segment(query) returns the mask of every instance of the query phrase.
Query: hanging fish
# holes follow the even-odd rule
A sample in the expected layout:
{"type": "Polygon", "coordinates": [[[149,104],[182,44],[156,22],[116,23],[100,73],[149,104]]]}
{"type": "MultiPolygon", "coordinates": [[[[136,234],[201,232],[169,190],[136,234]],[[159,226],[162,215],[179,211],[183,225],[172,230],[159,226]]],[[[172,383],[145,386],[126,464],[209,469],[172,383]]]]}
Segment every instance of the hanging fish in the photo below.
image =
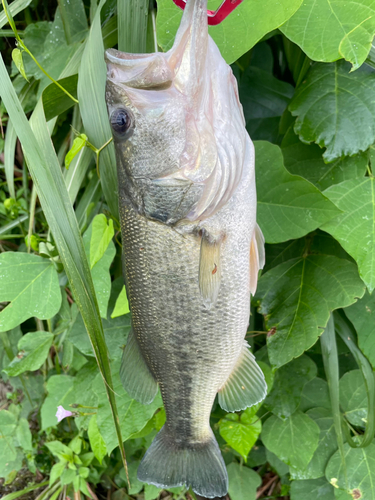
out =
{"type": "Polygon", "coordinates": [[[188,0],[173,47],[167,53],[129,54],[110,49],[106,52],[107,72],[106,99],[116,152],[125,282],[132,315],[132,328],[123,356],[120,375],[123,385],[131,397],[147,405],[153,400],[159,386],[166,411],[166,422],[147,451],[138,469],[139,480],[165,488],[186,485],[202,496],[210,498],[226,495],[228,484],[227,471],[209,422],[211,409],[216,396],[221,407],[229,412],[242,410],[261,401],[267,395],[264,377],[244,339],[249,321],[250,293],[255,294],[258,272],[264,263],[264,240],[256,221],[256,196],[253,145],[246,131],[235,78],[212,39],[208,36],[206,0],[188,0]]]}

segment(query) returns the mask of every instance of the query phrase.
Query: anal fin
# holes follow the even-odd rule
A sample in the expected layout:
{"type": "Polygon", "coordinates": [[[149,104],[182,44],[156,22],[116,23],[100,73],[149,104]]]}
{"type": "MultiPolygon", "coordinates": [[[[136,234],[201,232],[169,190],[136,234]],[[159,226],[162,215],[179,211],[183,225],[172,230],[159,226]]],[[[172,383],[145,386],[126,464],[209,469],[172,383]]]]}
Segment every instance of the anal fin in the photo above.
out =
{"type": "Polygon", "coordinates": [[[206,230],[203,230],[200,252],[199,275],[199,286],[201,295],[205,305],[208,309],[216,302],[220,288],[221,278],[221,245],[222,237],[216,239],[211,237],[206,230]]]}
{"type": "Polygon", "coordinates": [[[120,371],[120,379],[127,393],[134,399],[143,404],[150,404],[156,396],[157,390],[157,383],[146,363],[137,343],[133,330],[131,330],[129,334],[127,343],[122,356],[120,371]]]}
{"type": "Polygon", "coordinates": [[[266,397],[267,389],[267,385],[262,371],[258,365],[254,356],[249,349],[248,343],[244,340],[244,344],[238,360],[232,372],[223,387],[219,390],[218,399],[220,405],[226,412],[233,412],[243,410],[260,402],[266,397]]]}

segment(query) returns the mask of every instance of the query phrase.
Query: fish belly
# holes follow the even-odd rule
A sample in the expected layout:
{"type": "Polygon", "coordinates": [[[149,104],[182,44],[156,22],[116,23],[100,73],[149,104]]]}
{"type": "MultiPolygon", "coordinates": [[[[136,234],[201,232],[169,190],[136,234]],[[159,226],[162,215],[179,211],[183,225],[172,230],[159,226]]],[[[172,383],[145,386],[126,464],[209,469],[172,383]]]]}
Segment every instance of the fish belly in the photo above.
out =
{"type": "Polygon", "coordinates": [[[123,204],[121,210],[123,250],[126,285],[131,307],[133,331],[142,354],[149,368],[159,385],[167,416],[166,426],[170,437],[182,446],[206,441],[212,435],[209,424],[209,418],[215,395],[228,378],[241,351],[249,317],[249,238],[245,237],[241,244],[228,236],[223,242],[221,252],[222,278],[217,302],[210,308],[205,307],[199,288],[199,263],[201,238],[192,234],[181,234],[174,228],[142,217],[130,207],[123,204]]]}

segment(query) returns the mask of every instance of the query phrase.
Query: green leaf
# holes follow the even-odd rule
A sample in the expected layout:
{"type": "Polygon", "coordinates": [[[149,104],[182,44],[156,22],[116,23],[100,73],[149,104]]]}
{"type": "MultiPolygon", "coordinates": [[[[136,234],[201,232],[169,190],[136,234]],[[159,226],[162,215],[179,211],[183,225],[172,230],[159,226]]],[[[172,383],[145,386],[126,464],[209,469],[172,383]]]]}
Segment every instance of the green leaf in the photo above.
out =
{"type": "Polygon", "coordinates": [[[52,333],[41,331],[33,332],[24,335],[18,343],[18,353],[16,356],[4,371],[6,372],[8,376],[13,377],[17,376],[26,371],[33,371],[39,369],[47,358],[49,351],[51,345],[54,337],[52,333]]]}
{"type": "Polygon", "coordinates": [[[358,154],[350,157],[342,157],[328,164],[325,163],[322,154],[322,149],[315,144],[305,144],[299,140],[298,136],[294,132],[291,126],[283,140],[281,145],[285,166],[291,174],[302,176],[321,190],[326,189],[332,185],[337,184],[349,179],[364,177],[368,161],[368,156],[367,152],[358,154]]]}
{"type": "Polygon", "coordinates": [[[331,406],[329,394],[328,385],[326,381],[320,378],[314,378],[305,384],[301,395],[301,399],[299,407],[300,411],[304,412],[312,408],[321,407],[330,410],[331,406]]]}
{"type": "Polygon", "coordinates": [[[295,412],[299,405],[301,399],[302,391],[306,383],[315,377],[317,373],[317,369],[315,364],[308,356],[303,355],[277,370],[275,376],[274,382],[272,390],[267,397],[264,402],[265,407],[277,416],[282,419],[288,418],[291,414],[295,412]]]}
{"type": "MultiPolygon", "coordinates": [[[[98,6],[85,47],[79,72],[78,87],[78,93],[81,115],[85,131],[91,143],[98,149],[107,142],[112,136],[104,97],[106,80],[106,67],[103,56],[104,50],[101,28],[100,12],[106,0],[101,0],[98,6]]],[[[115,155],[113,141],[100,152],[99,166],[100,176],[104,195],[113,216],[118,220],[118,188],[115,155]]]]}
{"type": "Polygon", "coordinates": [[[141,460],[129,463],[128,467],[128,471],[130,486],[129,486],[126,474],[124,469],[121,470],[119,475],[127,485],[129,495],[135,495],[139,493],[143,489],[144,483],[138,480],[137,475],[137,471],[141,460]]]}
{"type": "Polygon", "coordinates": [[[80,152],[82,148],[84,148],[87,142],[87,136],[84,134],[80,134],[79,136],[74,139],[71,149],[68,152],[65,157],[65,169],[69,169],[70,164],[76,155],[80,152]]]}
{"type": "Polygon", "coordinates": [[[285,476],[285,475],[289,474],[289,466],[282,461],[273,453],[268,449],[266,447],[266,457],[267,461],[273,470],[281,477],[285,476]]]}
{"type": "Polygon", "coordinates": [[[70,396],[73,389],[74,377],[66,375],[52,375],[48,380],[46,386],[46,390],[48,394],[41,408],[42,431],[50,427],[55,427],[57,423],[56,413],[58,405],[62,405],[65,409],[69,409],[69,404],[75,403],[70,396]]]}
{"type": "Polygon", "coordinates": [[[323,155],[324,161],[331,162],[342,156],[351,156],[367,149],[375,140],[375,126],[374,122],[375,110],[375,102],[370,97],[375,91],[375,73],[365,68],[349,75],[349,64],[341,61],[333,64],[317,64],[312,67],[303,83],[298,87],[289,108],[293,116],[297,116],[294,129],[304,143],[315,142],[321,147],[327,148],[323,155]]]}
{"type": "Polygon", "coordinates": [[[358,265],[360,275],[371,293],[375,287],[375,179],[372,177],[367,177],[363,179],[355,179],[346,181],[325,191],[325,195],[344,212],[334,219],[325,224],[322,228],[333,236],[354,259],[358,265]]]}
{"type": "Polygon", "coordinates": [[[246,127],[253,141],[254,140],[268,140],[275,143],[279,134],[279,122],[293,95],[294,89],[291,85],[275,78],[271,72],[266,71],[251,64],[246,69],[240,80],[239,89],[240,98],[246,121],[246,127]]]}
{"type": "Polygon", "coordinates": [[[333,486],[327,482],[326,478],[318,478],[320,479],[306,480],[302,480],[292,481],[291,486],[290,495],[291,493],[291,500],[306,500],[307,498],[323,500],[333,500],[335,499],[333,486]]]}
{"type": "Polygon", "coordinates": [[[320,430],[317,424],[307,415],[297,411],[287,419],[283,421],[277,417],[273,416],[266,420],[263,426],[261,438],[266,447],[276,455],[281,460],[291,466],[302,468],[306,467],[310,461],[318,445],[320,430]]]}
{"type": "MultiPolygon", "coordinates": [[[[95,264],[91,264],[91,272],[100,312],[102,318],[107,318],[107,310],[111,287],[111,279],[109,269],[116,252],[115,246],[110,237],[106,242],[106,236],[103,234],[102,250],[107,243],[107,246],[103,254],[99,253],[101,255],[100,260],[97,260],[95,264]]],[[[87,258],[91,260],[91,251],[94,226],[92,223],[83,236],[83,241],[87,258]]],[[[107,230],[107,236],[110,236],[111,232],[111,226],[113,232],[113,222],[112,223],[112,227],[110,223],[107,230]]],[[[94,237],[96,241],[100,238],[100,228],[94,237]]],[[[101,215],[100,218],[96,227],[100,226],[101,215]]]]}
{"type": "Polygon", "coordinates": [[[19,444],[25,452],[31,452],[32,450],[32,437],[28,422],[26,418],[20,418],[16,429],[16,436],[19,444]]]}
{"type": "Polygon", "coordinates": [[[261,431],[261,421],[259,417],[255,415],[251,415],[247,418],[246,410],[240,415],[235,413],[233,414],[228,414],[221,420],[219,428],[220,434],[231,447],[235,450],[246,460],[250,450],[256,442],[261,431]]]}
{"type": "Polygon", "coordinates": [[[107,453],[107,451],[104,440],[99,430],[97,423],[97,419],[96,415],[93,415],[90,420],[88,428],[88,435],[90,443],[91,448],[95,456],[101,465],[103,459],[107,453]]]}
{"type": "Polygon", "coordinates": [[[73,483],[74,480],[77,474],[76,475],[76,471],[68,468],[66,468],[63,472],[61,476],[61,484],[64,485],[68,484],[73,483]]]}
{"type": "Polygon", "coordinates": [[[363,64],[371,47],[371,43],[375,33],[375,9],[372,0],[351,0],[344,3],[339,1],[329,0],[305,0],[299,9],[280,29],[288,38],[301,47],[304,52],[313,60],[325,62],[332,62],[343,57],[354,65],[352,69],[356,69],[363,64]]]}
{"type": "Polygon", "coordinates": [[[337,207],[314,186],[299,176],[292,175],[284,168],[281,149],[277,146],[267,142],[260,141],[255,143],[257,194],[258,198],[257,213],[258,221],[267,243],[276,243],[303,236],[339,214],[337,207]]]}
{"type": "Polygon", "coordinates": [[[279,367],[301,354],[315,343],[328,321],[330,312],[335,309],[348,306],[364,294],[364,287],[357,273],[356,266],[349,261],[326,255],[312,255],[290,260],[272,269],[260,278],[255,298],[260,304],[259,312],[266,315],[266,326],[268,330],[275,328],[276,332],[267,338],[269,357],[272,365],[279,367]]]}
{"type": "Polygon", "coordinates": [[[22,52],[20,49],[16,48],[12,50],[12,58],[17,68],[21,74],[25,79],[25,80],[29,81],[25,72],[24,64],[23,61],[22,52]]]}
{"type": "Polygon", "coordinates": [[[102,214],[98,214],[94,219],[92,223],[92,230],[90,244],[90,264],[91,270],[95,265],[104,255],[114,235],[113,220],[111,219],[107,222],[107,218],[102,214]]]}
{"type": "Polygon", "coordinates": [[[229,482],[228,492],[232,500],[255,500],[256,496],[256,491],[262,482],[260,476],[253,470],[245,466],[233,462],[227,467],[229,482]]]}
{"type": "Polygon", "coordinates": [[[314,454],[306,468],[298,466],[296,467],[291,467],[290,471],[293,479],[316,479],[324,476],[326,466],[330,458],[337,449],[337,442],[333,419],[331,411],[324,408],[313,408],[307,412],[307,415],[317,423],[320,429],[319,442],[314,454]]]}
{"type": "Polygon", "coordinates": [[[364,500],[372,500],[375,496],[375,444],[373,443],[365,448],[351,448],[348,444],[344,444],[347,469],[347,477],[345,477],[340,454],[341,453],[337,452],[331,457],[326,470],[326,478],[330,483],[352,495],[352,498],[364,500]]]}
{"type": "Polygon", "coordinates": [[[129,313],[130,311],[129,305],[126,292],[125,286],[124,285],[116,301],[114,309],[111,315],[111,318],[115,318],[129,313]]]}
{"type": "MultiPolygon", "coordinates": [[[[10,12],[13,17],[23,10],[30,4],[32,0],[15,0],[9,5],[8,6],[8,12],[10,12]]],[[[5,25],[9,22],[8,21],[5,13],[3,9],[0,13],[0,30],[5,25]]]]}
{"type": "MultiPolygon", "coordinates": [[[[281,0],[276,3],[272,0],[265,0],[261,3],[256,0],[247,0],[236,8],[235,12],[229,16],[220,24],[209,28],[209,33],[217,44],[224,58],[229,64],[235,61],[243,54],[253,47],[266,34],[280,26],[295,13],[301,4],[301,0],[281,0]]],[[[171,47],[182,16],[182,11],[168,0],[158,0],[157,31],[159,44],[165,52],[171,47]]],[[[209,0],[208,9],[214,9],[218,8],[218,2],[214,0],[209,0]]]]}
{"type": "Polygon", "coordinates": [[[13,328],[32,316],[35,316],[41,319],[49,319],[57,313],[61,304],[61,295],[57,273],[52,262],[41,257],[35,255],[19,252],[5,252],[0,255],[0,268],[1,280],[3,284],[0,289],[0,301],[7,301],[11,302],[0,312],[0,331],[5,331],[13,328]]]}
{"type": "Polygon", "coordinates": [[[59,441],[49,441],[51,442],[46,442],[44,443],[45,445],[53,455],[60,459],[67,460],[65,456],[70,458],[73,459],[73,453],[71,449],[70,448],[59,441]]]}
{"type": "MultiPolygon", "coordinates": [[[[126,343],[127,337],[131,327],[130,317],[123,317],[107,320],[103,319],[103,325],[106,342],[111,359],[121,358],[122,354],[122,349],[126,343]]],[[[94,354],[92,347],[88,338],[84,336],[85,328],[81,315],[79,315],[69,333],[68,339],[86,356],[93,356],[94,354]]]]}
{"type": "Polygon", "coordinates": [[[351,306],[345,309],[345,313],[355,327],[358,337],[358,345],[362,351],[369,360],[373,368],[375,368],[375,344],[374,340],[375,330],[374,323],[375,325],[375,294],[370,295],[367,290],[364,297],[351,306]]]}
{"type": "MultiPolygon", "coordinates": [[[[75,105],[74,101],[62,90],[54,83],[50,83],[44,90],[42,94],[42,98],[45,115],[47,121],[61,114],[75,105]]],[[[77,98],[77,89],[78,75],[75,74],[70,76],[57,80],[60,85],[75,98],[77,98]]]]}
{"type": "Polygon", "coordinates": [[[80,41],[85,37],[88,27],[84,5],[82,0],[59,0],[58,4],[64,28],[66,39],[69,44],[80,41]]]}
{"type": "MultiPolygon", "coordinates": [[[[122,434],[124,440],[128,439],[131,435],[141,430],[146,424],[158,408],[162,406],[160,395],[157,396],[152,403],[148,405],[144,405],[132,399],[124,390],[121,383],[119,375],[120,360],[119,359],[111,363],[114,383],[114,391],[116,398],[119,415],[122,434]]],[[[104,385],[100,377],[97,377],[92,385],[92,389],[98,397],[97,424],[101,434],[104,440],[109,454],[117,445],[116,435],[110,417],[110,409],[107,402],[107,398],[104,385]]]]}
{"type": "Polygon", "coordinates": [[[340,380],[340,404],[345,416],[351,424],[361,427],[364,427],[367,420],[367,394],[362,374],[360,370],[355,370],[345,373],[340,380]]]}
{"type": "Polygon", "coordinates": [[[147,484],[147,482],[144,486],[144,496],[145,500],[154,500],[158,498],[160,493],[162,490],[162,489],[150,484],[147,484]]]}
{"type": "Polygon", "coordinates": [[[50,486],[52,486],[56,480],[60,478],[66,467],[66,461],[64,460],[55,464],[52,468],[50,474],[49,482],[50,486]]]}

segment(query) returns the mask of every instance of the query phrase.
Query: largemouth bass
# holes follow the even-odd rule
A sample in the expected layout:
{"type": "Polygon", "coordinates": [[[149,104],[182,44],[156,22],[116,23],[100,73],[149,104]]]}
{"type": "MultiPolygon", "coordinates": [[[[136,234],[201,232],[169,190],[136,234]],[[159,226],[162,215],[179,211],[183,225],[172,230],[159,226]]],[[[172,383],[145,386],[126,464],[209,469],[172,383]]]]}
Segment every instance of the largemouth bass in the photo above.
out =
{"type": "Polygon", "coordinates": [[[242,410],[262,400],[267,393],[264,377],[245,341],[250,311],[250,294],[255,292],[258,273],[264,262],[264,241],[256,222],[256,197],[253,145],[246,131],[235,78],[212,39],[208,36],[206,0],[188,0],[173,47],[167,53],[127,54],[111,49],[106,52],[107,76],[106,99],[116,152],[125,282],[132,315],[132,328],[122,359],[121,378],[127,392],[135,399],[146,404],[153,400],[159,386],[166,411],[166,422],[145,454],[138,471],[139,480],[162,487],[189,486],[199,495],[210,498],[226,495],[228,484],[226,468],[209,422],[211,409],[217,394],[220,407],[230,412],[242,410]]]}

